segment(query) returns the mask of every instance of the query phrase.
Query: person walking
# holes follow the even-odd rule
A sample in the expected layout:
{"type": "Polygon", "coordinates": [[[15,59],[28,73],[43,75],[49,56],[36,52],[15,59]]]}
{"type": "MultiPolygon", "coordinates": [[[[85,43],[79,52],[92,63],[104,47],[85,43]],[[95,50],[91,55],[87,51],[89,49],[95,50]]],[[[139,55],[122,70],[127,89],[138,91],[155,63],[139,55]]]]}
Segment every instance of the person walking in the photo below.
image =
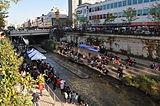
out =
{"type": "Polygon", "coordinates": [[[44,95],[42,93],[42,91],[44,87],[45,86],[41,83],[38,84],[38,88],[40,91],[40,96],[44,95]]]}
{"type": "Polygon", "coordinates": [[[35,91],[37,90],[34,90],[32,96],[33,97],[32,101],[34,105],[34,106],[38,106],[38,102],[40,98],[38,94],[39,93],[35,91]]]}
{"type": "Polygon", "coordinates": [[[64,98],[66,103],[67,103],[68,95],[66,91],[64,91],[64,98]]]}
{"type": "Polygon", "coordinates": [[[118,77],[121,78],[123,77],[123,69],[122,64],[118,69],[118,77]]]}
{"type": "Polygon", "coordinates": [[[53,80],[53,86],[54,92],[56,89],[57,84],[56,75],[54,75],[53,80]]]}
{"type": "Polygon", "coordinates": [[[60,82],[61,80],[58,76],[56,79],[58,89],[59,87],[60,89],[60,85],[61,83],[60,82]]]}

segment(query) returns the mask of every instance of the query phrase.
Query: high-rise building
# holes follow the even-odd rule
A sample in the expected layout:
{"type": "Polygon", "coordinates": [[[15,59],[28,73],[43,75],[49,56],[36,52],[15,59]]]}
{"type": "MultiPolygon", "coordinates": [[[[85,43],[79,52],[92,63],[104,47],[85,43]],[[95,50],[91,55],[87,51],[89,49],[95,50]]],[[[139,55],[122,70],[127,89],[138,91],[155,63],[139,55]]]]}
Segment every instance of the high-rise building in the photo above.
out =
{"type": "Polygon", "coordinates": [[[104,1],[106,0],[68,0],[68,13],[69,19],[73,19],[74,17],[73,18],[73,13],[75,13],[75,9],[79,6],[77,5],[80,5],[84,3],[91,3],[92,4],[96,2],[104,1]]]}
{"type": "Polygon", "coordinates": [[[73,19],[73,13],[75,13],[75,10],[80,2],[80,0],[68,0],[68,13],[69,19],[73,19]]]}

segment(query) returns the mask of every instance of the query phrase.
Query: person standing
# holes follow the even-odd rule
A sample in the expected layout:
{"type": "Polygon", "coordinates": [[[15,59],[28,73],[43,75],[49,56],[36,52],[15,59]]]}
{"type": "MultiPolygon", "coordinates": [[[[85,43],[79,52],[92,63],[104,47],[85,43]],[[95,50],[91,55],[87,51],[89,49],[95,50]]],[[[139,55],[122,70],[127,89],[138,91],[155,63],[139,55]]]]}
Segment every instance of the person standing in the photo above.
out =
{"type": "Polygon", "coordinates": [[[38,102],[38,101],[40,98],[37,92],[35,91],[37,90],[34,90],[32,96],[33,97],[32,101],[34,105],[35,106],[37,106],[38,102]]]}
{"type": "Polygon", "coordinates": [[[66,91],[64,91],[64,98],[66,103],[67,103],[68,95],[66,91]]]}
{"type": "Polygon", "coordinates": [[[60,86],[61,82],[60,84],[61,79],[58,77],[57,76],[56,80],[58,88],[60,88],[60,86]]]}
{"type": "Polygon", "coordinates": [[[57,83],[56,76],[55,74],[53,77],[53,86],[54,92],[56,89],[57,83]]]}
{"type": "Polygon", "coordinates": [[[45,86],[41,83],[38,84],[38,88],[40,91],[40,96],[44,95],[42,93],[42,91],[44,87],[45,86]]]}
{"type": "Polygon", "coordinates": [[[119,78],[122,78],[123,76],[123,67],[121,66],[118,68],[119,78]]]}

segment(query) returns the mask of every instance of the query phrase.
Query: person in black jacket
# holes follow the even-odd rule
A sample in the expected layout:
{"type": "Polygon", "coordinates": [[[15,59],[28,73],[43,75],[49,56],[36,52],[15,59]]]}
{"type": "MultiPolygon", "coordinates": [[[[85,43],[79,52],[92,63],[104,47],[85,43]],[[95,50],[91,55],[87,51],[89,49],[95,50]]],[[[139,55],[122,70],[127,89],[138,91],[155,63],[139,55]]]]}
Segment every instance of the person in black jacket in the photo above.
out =
{"type": "Polygon", "coordinates": [[[32,95],[33,97],[32,102],[33,102],[35,106],[37,106],[38,101],[40,98],[38,92],[34,91],[32,95]]]}

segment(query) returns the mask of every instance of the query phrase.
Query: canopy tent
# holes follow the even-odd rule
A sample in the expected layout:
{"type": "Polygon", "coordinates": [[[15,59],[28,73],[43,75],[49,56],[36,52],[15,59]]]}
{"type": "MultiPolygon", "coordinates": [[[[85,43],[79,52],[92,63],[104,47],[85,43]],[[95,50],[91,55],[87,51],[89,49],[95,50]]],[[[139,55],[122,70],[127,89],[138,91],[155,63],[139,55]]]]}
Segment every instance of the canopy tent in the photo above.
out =
{"type": "Polygon", "coordinates": [[[80,44],[79,47],[82,48],[86,49],[97,52],[100,50],[96,47],[83,44],[80,44]]]}
{"type": "Polygon", "coordinates": [[[27,53],[28,57],[32,60],[39,60],[46,59],[46,57],[41,53],[37,50],[32,48],[29,52],[28,50],[27,53]]]}

